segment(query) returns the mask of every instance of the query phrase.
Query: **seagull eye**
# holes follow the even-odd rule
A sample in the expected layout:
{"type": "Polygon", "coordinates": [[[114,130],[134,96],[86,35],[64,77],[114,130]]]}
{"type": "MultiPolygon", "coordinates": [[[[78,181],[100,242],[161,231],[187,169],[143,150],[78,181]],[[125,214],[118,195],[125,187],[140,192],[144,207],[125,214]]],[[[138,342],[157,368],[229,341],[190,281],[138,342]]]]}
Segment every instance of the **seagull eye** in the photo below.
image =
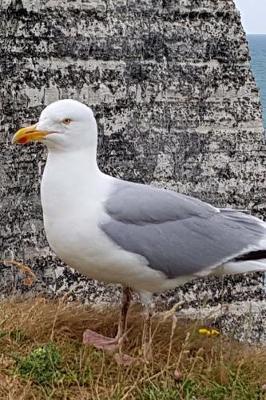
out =
{"type": "Polygon", "coordinates": [[[62,123],[65,125],[69,125],[72,121],[70,118],[66,118],[62,120],[62,123]]]}

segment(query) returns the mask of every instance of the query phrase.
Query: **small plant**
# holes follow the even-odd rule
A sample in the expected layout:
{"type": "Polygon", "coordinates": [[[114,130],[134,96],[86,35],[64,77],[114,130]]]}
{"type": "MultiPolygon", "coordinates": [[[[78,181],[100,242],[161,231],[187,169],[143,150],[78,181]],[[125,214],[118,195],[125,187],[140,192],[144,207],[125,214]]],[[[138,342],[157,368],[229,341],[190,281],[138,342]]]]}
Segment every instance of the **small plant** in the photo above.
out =
{"type": "Polygon", "coordinates": [[[26,356],[22,357],[17,360],[17,368],[16,370],[19,375],[24,378],[30,379],[37,383],[42,384],[46,384],[53,383],[59,380],[61,376],[60,368],[61,360],[61,356],[58,350],[54,344],[50,343],[40,347],[36,348],[26,356]]]}

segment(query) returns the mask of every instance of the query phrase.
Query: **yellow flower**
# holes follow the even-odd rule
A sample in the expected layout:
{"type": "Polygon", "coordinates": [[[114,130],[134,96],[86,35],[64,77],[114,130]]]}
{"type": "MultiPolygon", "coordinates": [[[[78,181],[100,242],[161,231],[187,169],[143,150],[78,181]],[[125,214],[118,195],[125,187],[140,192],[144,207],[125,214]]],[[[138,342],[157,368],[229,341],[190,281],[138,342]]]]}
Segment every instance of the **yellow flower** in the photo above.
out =
{"type": "Polygon", "coordinates": [[[217,329],[213,328],[205,327],[201,327],[203,328],[199,328],[198,331],[199,334],[204,335],[210,337],[215,337],[220,335],[220,333],[217,329]]]}

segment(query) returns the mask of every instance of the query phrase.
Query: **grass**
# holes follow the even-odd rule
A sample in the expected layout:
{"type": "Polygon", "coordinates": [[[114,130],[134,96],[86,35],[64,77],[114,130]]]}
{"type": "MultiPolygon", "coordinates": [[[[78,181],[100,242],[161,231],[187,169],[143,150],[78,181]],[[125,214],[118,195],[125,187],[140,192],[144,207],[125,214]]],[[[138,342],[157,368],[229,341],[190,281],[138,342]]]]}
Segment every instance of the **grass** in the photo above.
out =
{"type": "MultiPolygon", "coordinates": [[[[39,298],[26,301],[7,301],[0,303],[0,399],[33,400],[46,399],[59,400],[134,400],[266,400],[266,392],[262,391],[266,383],[266,348],[242,344],[221,336],[208,337],[198,334],[198,323],[170,318],[164,322],[162,318],[155,317],[152,324],[153,340],[153,359],[148,365],[142,363],[127,367],[117,365],[112,355],[104,353],[82,344],[83,329],[90,328],[109,335],[115,335],[117,324],[118,310],[111,308],[100,310],[78,304],[65,304],[63,300],[54,301],[39,298]]],[[[129,337],[123,349],[127,354],[138,356],[141,343],[141,334],[142,322],[140,310],[136,305],[130,309],[129,329],[129,337]]]]}

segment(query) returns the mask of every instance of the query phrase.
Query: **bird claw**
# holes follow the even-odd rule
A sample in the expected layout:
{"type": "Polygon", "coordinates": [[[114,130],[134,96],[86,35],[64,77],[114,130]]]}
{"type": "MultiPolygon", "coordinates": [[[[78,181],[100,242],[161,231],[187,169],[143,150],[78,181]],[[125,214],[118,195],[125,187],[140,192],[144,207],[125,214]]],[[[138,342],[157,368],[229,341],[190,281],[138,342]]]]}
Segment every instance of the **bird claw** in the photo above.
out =
{"type": "Polygon", "coordinates": [[[114,359],[118,365],[125,366],[130,366],[134,364],[139,363],[140,360],[139,359],[123,353],[117,353],[114,355],[114,359]]]}
{"type": "Polygon", "coordinates": [[[120,345],[121,347],[121,342],[119,338],[112,338],[104,336],[100,334],[89,329],[83,333],[83,344],[89,345],[93,345],[94,347],[98,349],[105,350],[112,353],[119,349],[120,345]]]}
{"type": "MultiPolygon", "coordinates": [[[[108,352],[113,353],[121,348],[122,343],[124,338],[124,335],[120,337],[113,338],[107,337],[89,329],[83,333],[83,344],[87,345],[91,345],[98,349],[107,351],[108,352]]],[[[135,363],[140,361],[139,359],[123,353],[119,352],[119,353],[114,354],[114,359],[118,365],[125,366],[130,366],[135,363]]]]}

